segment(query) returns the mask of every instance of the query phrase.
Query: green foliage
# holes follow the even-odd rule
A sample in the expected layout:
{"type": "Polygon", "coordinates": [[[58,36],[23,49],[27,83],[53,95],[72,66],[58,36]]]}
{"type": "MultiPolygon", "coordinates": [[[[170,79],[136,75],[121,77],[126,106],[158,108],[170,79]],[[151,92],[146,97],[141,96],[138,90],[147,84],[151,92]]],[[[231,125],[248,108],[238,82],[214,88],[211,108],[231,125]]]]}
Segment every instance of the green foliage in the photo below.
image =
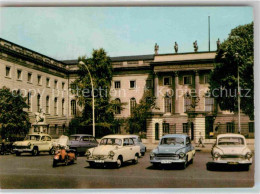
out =
{"type": "Polygon", "coordinates": [[[232,30],[227,40],[222,43],[216,57],[216,63],[213,71],[210,77],[210,89],[213,95],[216,99],[219,105],[222,110],[227,110],[237,112],[238,108],[237,98],[238,86],[238,81],[237,77],[238,73],[238,64],[239,66],[240,83],[241,93],[241,110],[251,118],[249,119],[254,119],[254,76],[253,72],[254,60],[254,37],[253,23],[251,23],[246,25],[240,26],[232,30]],[[224,90],[216,90],[221,88],[224,90]]]}
{"type": "Polygon", "coordinates": [[[126,130],[132,134],[137,134],[140,132],[146,132],[146,121],[151,115],[151,110],[154,109],[158,109],[158,107],[156,107],[156,98],[148,92],[146,92],[143,97],[133,110],[131,115],[126,121],[126,130]]]}
{"type": "Polygon", "coordinates": [[[77,97],[79,105],[83,107],[82,117],[80,120],[80,125],[92,133],[92,117],[92,90],[90,77],[88,73],[87,66],[93,79],[94,90],[95,102],[95,116],[96,132],[96,136],[102,136],[113,131],[113,127],[115,126],[114,111],[114,104],[110,102],[110,96],[109,94],[111,86],[112,76],[112,66],[110,56],[109,58],[103,48],[97,50],[93,50],[92,56],[91,58],[81,57],[77,60],[85,62],[85,64],[78,64],[79,69],[78,72],[79,77],[73,82],[77,90],[72,91],[77,97]]]}
{"type": "Polygon", "coordinates": [[[16,92],[11,92],[9,88],[4,87],[0,89],[0,124],[1,134],[2,138],[4,138],[17,135],[24,135],[28,133],[30,126],[29,117],[28,113],[24,111],[25,108],[29,108],[27,104],[26,103],[26,99],[24,98],[16,92]]]}

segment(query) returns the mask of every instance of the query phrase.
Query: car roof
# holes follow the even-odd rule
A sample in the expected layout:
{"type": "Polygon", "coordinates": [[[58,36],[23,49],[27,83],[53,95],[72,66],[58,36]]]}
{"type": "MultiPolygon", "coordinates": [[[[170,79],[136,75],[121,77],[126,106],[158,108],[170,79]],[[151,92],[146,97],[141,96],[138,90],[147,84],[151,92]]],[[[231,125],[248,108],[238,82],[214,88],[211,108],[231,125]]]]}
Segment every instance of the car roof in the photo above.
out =
{"type": "Polygon", "coordinates": [[[93,136],[89,134],[72,134],[74,135],[69,135],[72,136],[93,136]]]}
{"type": "Polygon", "coordinates": [[[176,137],[184,138],[189,137],[188,135],[184,134],[168,134],[161,137],[163,138],[176,137]]]}
{"type": "Polygon", "coordinates": [[[226,137],[237,137],[246,138],[244,136],[240,134],[228,133],[226,134],[221,134],[217,136],[217,138],[226,137]]]}
{"type": "Polygon", "coordinates": [[[102,139],[105,138],[130,138],[134,136],[130,135],[123,135],[119,134],[115,134],[113,135],[109,135],[102,137],[102,139]]]}

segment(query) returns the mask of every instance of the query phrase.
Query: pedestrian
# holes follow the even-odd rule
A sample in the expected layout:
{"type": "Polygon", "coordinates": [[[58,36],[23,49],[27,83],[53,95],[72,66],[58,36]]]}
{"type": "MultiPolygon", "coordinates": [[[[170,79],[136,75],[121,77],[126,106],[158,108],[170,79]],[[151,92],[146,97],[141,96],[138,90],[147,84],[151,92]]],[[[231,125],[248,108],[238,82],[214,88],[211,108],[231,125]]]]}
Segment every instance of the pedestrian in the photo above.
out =
{"type": "Polygon", "coordinates": [[[206,147],[205,146],[203,142],[203,136],[201,135],[201,131],[199,134],[200,135],[199,138],[198,143],[196,147],[200,147],[198,146],[202,145],[202,147],[206,147]]]}

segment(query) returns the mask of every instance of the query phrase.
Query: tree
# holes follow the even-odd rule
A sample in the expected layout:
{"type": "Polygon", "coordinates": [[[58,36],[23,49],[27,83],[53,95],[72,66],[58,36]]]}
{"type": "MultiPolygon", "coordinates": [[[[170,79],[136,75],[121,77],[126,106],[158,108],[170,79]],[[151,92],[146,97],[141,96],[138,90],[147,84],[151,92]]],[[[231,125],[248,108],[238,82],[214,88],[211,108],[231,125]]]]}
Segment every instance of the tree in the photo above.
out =
{"type": "Polygon", "coordinates": [[[111,133],[114,123],[114,110],[112,105],[110,102],[110,92],[112,77],[112,66],[110,56],[109,58],[103,49],[93,50],[91,58],[79,57],[78,61],[82,61],[86,64],[78,64],[79,69],[78,72],[79,77],[73,82],[74,87],[72,91],[76,96],[78,100],[79,105],[83,107],[82,117],[80,119],[80,126],[87,127],[89,132],[92,131],[92,95],[91,83],[86,66],[87,66],[92,76],[93,80],[95,100],[95,114],[96,132],[96,136],[101,136],[107,133],[111,133]]]}
{"type": "Polygon", "coordinates": [[[18,135],[24,135],[28,133],[30,126],[29,117],[28,113],[24,111],[25,108],[29,108],[29,107],[26,103],[26,99],[19,94],[19,92],[11,92],[9,88],[4,87],[0,89],[0,124],[1,134],[2,138],[11,137],[9,136],[18,135]]]}
{"type": "Polygon", "coordinates": [[[253,73],[254,57],[254,47],[253,43],[254,41],[253,36],[254,32],[253,27],[253,21],[252,23],[237,27],[231,31],[227,40],[224,41],[220,46],[215,59],[216,63],[213,71],[210,77],[210,88],[212,96],[215,97],[217,102],[222,110],[228,110],[234,112],[238,112],[238,78],[238,66],[239,68],[240,84],[241,110],[253,120],[254,118],[254,77],[253,73]]]}
{"type": "Polygon", "coordinates": [[[158,109],[158,107],[156,105],[156,99],[151,93],[147,91],[144,95],[142,99],[140,100],[139,104],[136,105],[131,112],[132,112],[130,116],[126,121],[126,128],[129,133],[133,134],[141,132],[146,132],[146,120],[150,117],[152,108],[153,109],[158,109]]]}

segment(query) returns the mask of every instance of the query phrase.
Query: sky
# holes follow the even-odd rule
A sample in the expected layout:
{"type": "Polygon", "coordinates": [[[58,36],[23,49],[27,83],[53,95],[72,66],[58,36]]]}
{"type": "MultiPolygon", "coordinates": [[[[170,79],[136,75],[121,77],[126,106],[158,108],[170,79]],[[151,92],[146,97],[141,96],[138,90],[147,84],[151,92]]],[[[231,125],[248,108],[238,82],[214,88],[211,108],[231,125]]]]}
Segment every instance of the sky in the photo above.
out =
{"type": "Polygon", "coordinates": [[[80,56],[85,55],[90,58],[93,49],[104,48],[109,56],[123,56],[153,54],[155,42],[159,45],[159,54],[175,52],[173,47],[175,40],[179,46],[179,53],[186,52],[193,52],[193,42],[197,40],[199,51],[208,51],[208,16],[210,16],[211,35],[210,40],[211,46],[211,50],[216,50],[216,42],[219,37],[221,42],[227,38],[231,30],[237,26],[247,24],[253,21],[253,7],[240,7],[235,7],[29,7],[0,7],[0,37],[40,53],[59,60],[63,60],[76,59],[80,56]]]}

